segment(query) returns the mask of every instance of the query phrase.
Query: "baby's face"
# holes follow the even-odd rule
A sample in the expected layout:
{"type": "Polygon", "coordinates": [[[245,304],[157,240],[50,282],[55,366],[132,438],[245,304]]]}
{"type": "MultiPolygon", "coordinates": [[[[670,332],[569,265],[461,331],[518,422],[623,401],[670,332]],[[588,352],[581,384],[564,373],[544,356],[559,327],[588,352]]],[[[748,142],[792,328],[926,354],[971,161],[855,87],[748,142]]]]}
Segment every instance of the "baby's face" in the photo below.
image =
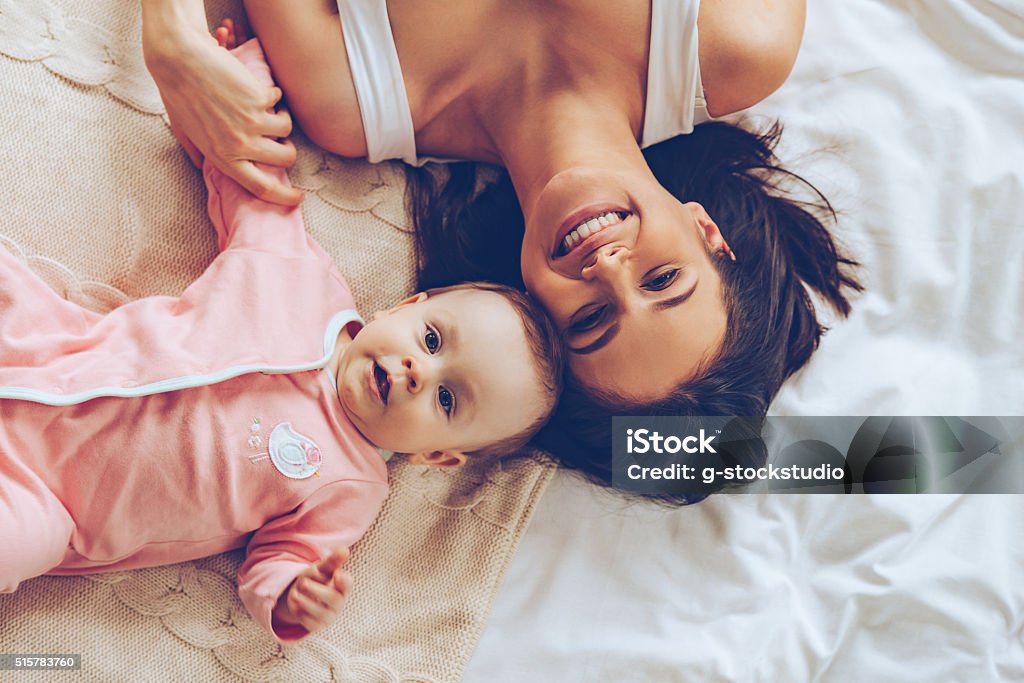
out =
{"type": "Polygon", "coordinates": [[[338,394],[344,409],[359,431],[378,447],[399,452],[472,451],[520,433],[541,416],[548,402],[518,313],[505,298],[494,292],[469,289],[450,291],[428,297],[424,295],[379,314],[359,332],[341,357],[337,376],[338,394]]]}

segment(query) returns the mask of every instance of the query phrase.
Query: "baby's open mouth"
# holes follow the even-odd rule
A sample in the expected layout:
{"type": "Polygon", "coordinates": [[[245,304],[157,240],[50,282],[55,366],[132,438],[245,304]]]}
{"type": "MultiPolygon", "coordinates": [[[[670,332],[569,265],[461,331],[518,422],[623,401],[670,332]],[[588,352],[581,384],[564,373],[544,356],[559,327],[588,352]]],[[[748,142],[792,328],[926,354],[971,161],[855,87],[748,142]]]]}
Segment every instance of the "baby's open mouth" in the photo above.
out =
{"type": "Polygon", "coordinates": [[[389,392],[391,383],[387,371],[374,361],[373,372],[378,392],[384,404],[387,405],[389,392]]]}

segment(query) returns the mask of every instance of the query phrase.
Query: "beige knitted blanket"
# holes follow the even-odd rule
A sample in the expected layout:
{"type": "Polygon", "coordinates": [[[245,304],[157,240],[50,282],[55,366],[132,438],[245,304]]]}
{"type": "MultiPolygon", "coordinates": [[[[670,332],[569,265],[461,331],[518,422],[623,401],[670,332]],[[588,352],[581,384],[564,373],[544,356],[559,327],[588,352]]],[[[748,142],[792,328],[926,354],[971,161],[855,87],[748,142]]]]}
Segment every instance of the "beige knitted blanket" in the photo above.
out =
{"type": "MultiPolygon", "coordinates": [[[[531,461],[506,467],[468,467],[454,473],[395,464],[390,471],[394,490],[378,520],[355,549],[348,565],[356,583],[342,619],[325,633],[284,649],[256,626],[237,599],[234,583],[240,551],[180,565],[88,577],[27,580],[15,594],[0,596],[0,653],[81,653],[83,665],[75,680],[110,682],[160,680],[205,681],[457,681],[480,634],[504,570],[551,472],[531,461]]],[[[175,144],[165,122],[160,98],[144,67],[139,41],[140,9],[134,0],[0,0],[0,202],[0,240],[68,299],[105,311],[137,296],[178,293],[202,272],[215,254],[215,237],[204,212],[205,193],[201,178],[175,144]]],[[[403,203],[403,175],[398,167],[340,160],[297,138],[300,155],[291,180],[308,194],[302,209],[310,232],[334,257],[350,281],[361,310],[368,314],[400,299],[413,288],[412,242],[403,203]]],[[[210,18],[243,17],[238,2],[211,3],[210,18]]]]}

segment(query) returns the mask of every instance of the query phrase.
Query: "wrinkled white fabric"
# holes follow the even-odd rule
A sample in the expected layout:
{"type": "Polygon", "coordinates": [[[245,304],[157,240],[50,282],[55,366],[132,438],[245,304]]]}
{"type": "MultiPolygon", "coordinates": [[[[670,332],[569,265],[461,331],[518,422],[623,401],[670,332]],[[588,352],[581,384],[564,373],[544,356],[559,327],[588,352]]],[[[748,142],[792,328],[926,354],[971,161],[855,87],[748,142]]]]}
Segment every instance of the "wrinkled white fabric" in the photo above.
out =
{"type": "MultiPolygon", "coordinates": [[[[497,598],[487,629],[466,672],[465,681],[744,681],[899,682],[1024,680],[1024,496],[727,496],[677,511],[642,508],[616,511],[613,498],[560,474],[544,495],[497,598]]],[[[865,266],[861,274],[868,291],[855,302],[852,317],[834,323],[810,365],[785,387],[772,407],[775,414],[1024,415],[1024,79],[1024,3],[1008,0],[829,0],[809,3],[804,45],[788,84],[752,112],[754,124],[779,116],[786,126],[780,157],[820,187],[840,211],[838,234],[865,266]]]]}

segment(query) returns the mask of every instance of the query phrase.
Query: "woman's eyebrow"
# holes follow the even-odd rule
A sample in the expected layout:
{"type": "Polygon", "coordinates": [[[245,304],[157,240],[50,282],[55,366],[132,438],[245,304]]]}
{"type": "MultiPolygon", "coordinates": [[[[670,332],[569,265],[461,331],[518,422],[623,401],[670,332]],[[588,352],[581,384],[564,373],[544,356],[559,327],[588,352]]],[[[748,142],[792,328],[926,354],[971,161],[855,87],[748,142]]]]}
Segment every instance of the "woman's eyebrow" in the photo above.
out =
{"type": "Polygon", "coordinates": [[[672,308],[681,304],[691,297],[695,291],[700,280],[694,280],[691,286],[684,292],[677,296],[654,303],[654,309],[658,312],[672,308]]]}
{"type": "Polygon", "coordinates": [[[577,349],[570,347],[568,352],[579,355],[585,355],[593,353],[607,345],[619,332],[620,326],[618,321],[609,327],[600,337],[593,342],[587,345],[577,349]]]}
{"type": "MultiPolygon", "coordinates": [[[[612,341],[612,340],[619,331],[619,322],[612,325],[595,341],[583,347],[577,348],[568,347],[569,352],[578,355],[585,355],[593,353],[599,350],[612,341]]],[[[657,311],[663,311],[678,306],[690,298],[694,293],[700,280],[695,280],[689,288],[680,295],[661,301],[655,303],[653,308],[657,311]]]]}

